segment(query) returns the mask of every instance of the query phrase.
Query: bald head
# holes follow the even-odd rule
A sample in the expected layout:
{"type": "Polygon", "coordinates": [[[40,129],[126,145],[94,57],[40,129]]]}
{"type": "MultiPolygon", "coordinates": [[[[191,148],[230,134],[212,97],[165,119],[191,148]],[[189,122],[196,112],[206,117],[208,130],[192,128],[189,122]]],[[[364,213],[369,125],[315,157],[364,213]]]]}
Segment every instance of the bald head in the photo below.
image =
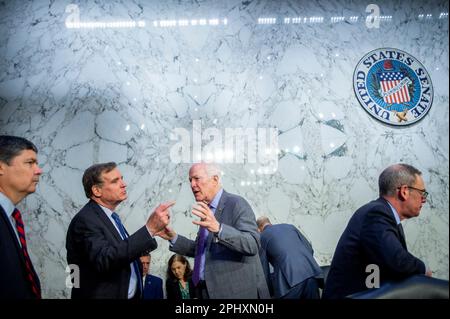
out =
{"type": "Polygon", "coordinates": [[[264,216],[260,216],[256,221],[259,233],[260,232],[262,232],[267,225],[271,225],[271,223],[268,217],[264,216]]]}

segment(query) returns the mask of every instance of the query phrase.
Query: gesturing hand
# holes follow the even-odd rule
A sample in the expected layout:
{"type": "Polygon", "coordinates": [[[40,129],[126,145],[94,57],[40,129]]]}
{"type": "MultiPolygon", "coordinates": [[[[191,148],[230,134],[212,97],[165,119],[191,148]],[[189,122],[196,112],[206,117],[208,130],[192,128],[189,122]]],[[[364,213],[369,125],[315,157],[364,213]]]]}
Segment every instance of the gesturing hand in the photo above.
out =
{"type": "Polygon", "coordinates": [[[218,233],[220,229],[220,224],[216,219],[213,213],[208,206],[208,205],[203,202],[197,202],[197,205],[193,207],[192,214],[196,215],[196,216],[200,217],[200,221],[193,221],[193,223],[202,227],[204,227],[210,232],[214,233],[218,233]]]}
{"type": "Polygon", "coordinates": [[[165,228],[158,232],[154,234],[154,236],[158,236],[166,240],[171,240],[176,236],[176,232],[169,226],[166,226],[165,228]]]}
{"type": "Polygon", "coordinates": [[[147,228],[152,235],[154,235],[161,231],[169,224],[170,218],[170,213],[169,208],[175,204],[175,200],[170,202],[164,203],[159,205],[153,212],[148,219],[146,225],[147,228]]]}

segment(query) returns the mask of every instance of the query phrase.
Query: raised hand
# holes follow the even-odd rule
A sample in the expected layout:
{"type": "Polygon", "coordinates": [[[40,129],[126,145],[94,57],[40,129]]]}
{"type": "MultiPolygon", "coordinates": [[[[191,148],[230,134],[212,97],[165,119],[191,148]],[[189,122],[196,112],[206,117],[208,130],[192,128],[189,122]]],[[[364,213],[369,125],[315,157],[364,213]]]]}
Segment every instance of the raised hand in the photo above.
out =
{"type": "Polygon", "coordinates": [[[220,229],[220,225],[218,221],[216,219],[213,213],[208,206],[208,205],[203,202],[197,202],[197,205],[193,207],[192,214],[196,215],[196,216],[200,217],[200,221],[193,221],[193,223],[202,227],[205,227],[209,231],[213,233],[218,233],[220,229]]]}
{"type": "Polygon", "coordinates": [[[170,221],[170,213],[169,208],[173,206],[175,204],[175,200],[170,202],[164,203],[159,205],[153,212],[150,216],[147,221],[146,226],[149,231],[153,236],[164,229],[169,223],[170,221]]]}

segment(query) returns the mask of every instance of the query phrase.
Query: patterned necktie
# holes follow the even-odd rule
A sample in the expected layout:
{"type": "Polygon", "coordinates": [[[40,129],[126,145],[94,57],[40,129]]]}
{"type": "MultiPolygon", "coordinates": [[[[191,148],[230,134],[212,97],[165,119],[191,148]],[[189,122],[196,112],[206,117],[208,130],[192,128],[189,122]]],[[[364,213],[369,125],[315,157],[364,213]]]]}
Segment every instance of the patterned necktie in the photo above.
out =
{"type": "MultiPolygon", "coordinates": [[[[143,291],[143,285],[142,280],[139,279],[142,278],[139,265],[137,260],[133,260],[133,265],[138,281],[137,279],[138,285],[138,290],[139,296],[141,296],[143,291]]],[[[129,237],[127,232],[121,221],[119,216],[114,211],[112,214],[112,218],[113,218],[118,228],[123,239],[125,239],[129,237]]]]}
{"type": "Polygon", "coordinates": [[[208,231],[205,227],[200,227],[198,234],[198,237],[196,251],[194,263],[194,268],[192,278],[194,285],[197,286],[197,285],[200,280],[200,270],[202,255],[204,254],[205,246],[206,239],[208,235],[208,231]]]}
{"type": "Polygon", "coordinates": [[[16,208],[11,216],[15,219],[16,227],[18,233],[25,262],[27,278],[31,285],[32,290],[37,299],[41,299],[41,292],[39,280],[36,275],[33,269],[32,263],[28,253],[25,234],[24,225],[20,211],[16,208]]]}

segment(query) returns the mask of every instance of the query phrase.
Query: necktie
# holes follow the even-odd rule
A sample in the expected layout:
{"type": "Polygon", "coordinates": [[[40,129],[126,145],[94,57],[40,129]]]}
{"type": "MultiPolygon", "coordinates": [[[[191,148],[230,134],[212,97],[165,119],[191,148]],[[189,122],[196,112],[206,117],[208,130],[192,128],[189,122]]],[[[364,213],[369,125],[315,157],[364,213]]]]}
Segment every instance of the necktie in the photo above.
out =
{"type": "Polygon", "coordinates": [[[406,246],[406,241],[404,231],[401,223],[398,224],[398,229],[404,243],[405,243],[405,248],[406,246]]]}
{"type": "MultiPolygon", "coordinates": [[[[112,214],[112,218],[113,218],[118,228],[123,239],[125,239],[129,237],[127,232],[121,221],[119,215],[113,212],[112,214]]],[[[138,279],[142,277],[141,275],[140,268],[137,260],[133,260],[133,265],[137,278],[138,278],[137,283],[138,281],[138,291],[140,297],[143,291],[143,285],[141,280],[138,279]]]]}
{"type": "Polygon", "coordinates": [[[35,274],[32,264],[31,260],[28,253],[25,234],[24,225],[20,211],[16,208],[11,216],[15,219],[16,227],[18,233],[25,262],[27,278],[31,285],[32,290],[37,299],[41,299],[41,292],[39,280],[35,274]]]}
{"type": "Polygon", "coordinates": [[[201,226],[199,230],[198,237],[196,251],[194,263],[194,267],[192,279],[195,286],[197,286],[197,285],[200,280],[200,272],[202,255],[204,254],[205,244],[208,233],[207,229],[201,226]]]}

